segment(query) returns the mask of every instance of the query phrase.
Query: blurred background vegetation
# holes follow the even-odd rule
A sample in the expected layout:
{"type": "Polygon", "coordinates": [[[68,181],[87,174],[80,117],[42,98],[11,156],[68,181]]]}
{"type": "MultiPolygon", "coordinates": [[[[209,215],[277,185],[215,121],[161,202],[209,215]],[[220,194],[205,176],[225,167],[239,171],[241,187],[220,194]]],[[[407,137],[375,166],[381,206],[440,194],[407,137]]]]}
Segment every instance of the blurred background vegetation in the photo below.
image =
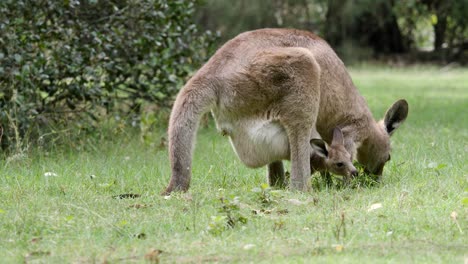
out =
{"type": "Polygon", "coordinates": [[[466,52],[468,45],[468,0],[407,0],[403,1],[389,0],[283,0],[255,1],[243,0],[231,1],[205,0],[196,13],[196,23],[202,28],[220,32],[222,41],[226,41],[241,32],[255,28],[274,27],[288,27],[308,30],[316,33],[328,41],[331,46],[335,48],[344,60],[348,62],[382,58],[389,54],[388,60],[398,58],[413,61],[435,61],[445,63],[455,61],[466,62],[468,58],[466,52]],[[396,54],[402,55],[396,58],[396,54]]]}
{"type": "Polygon", "coordinates": [[[243,31],[266,27],[284,27],[306,29],[324,37],[348,64],[364,61],[374,61],[397,64],[427,62],[441,64],[454,63],[465,65],[468,61],[468,0],[256,0],[138,0],[1,0],[0,5],[0,145],[4,154],[21,151],[32,145],[41,147],[64,143],[80,147],[89,138],[101,138],[104,127],[110,124],[112,130],[135,128],[144,136],[155,125],[165,126],[174,97],[185,82],[222,43],[243,31]]]}

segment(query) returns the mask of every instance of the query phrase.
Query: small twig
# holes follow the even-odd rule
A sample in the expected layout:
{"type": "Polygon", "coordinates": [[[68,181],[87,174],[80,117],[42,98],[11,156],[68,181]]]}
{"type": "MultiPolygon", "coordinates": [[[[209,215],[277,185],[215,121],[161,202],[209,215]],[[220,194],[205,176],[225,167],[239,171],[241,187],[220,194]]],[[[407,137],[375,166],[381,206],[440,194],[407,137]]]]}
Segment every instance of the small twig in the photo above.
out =
{"type": "Polygon", "coordinates": [[[121,14],[127,9],[128,9],[129,6],[127,6],[117,11],[111,15],[107,16],[108,17],[103,17],[92,22],[92,24],[97,24],[101,22],[110,19],[108,20],[112,20],[115,17],[121,14]]]}
{"type": "Polygon", "coordinates": [[[452,212],[450,216],[453,221],[454,221],[456,225],[459,230],[460,233],[463,234],[463,230],[461,228],[457,219],[457,214],[454,210],[454,212],[452,212]]]}

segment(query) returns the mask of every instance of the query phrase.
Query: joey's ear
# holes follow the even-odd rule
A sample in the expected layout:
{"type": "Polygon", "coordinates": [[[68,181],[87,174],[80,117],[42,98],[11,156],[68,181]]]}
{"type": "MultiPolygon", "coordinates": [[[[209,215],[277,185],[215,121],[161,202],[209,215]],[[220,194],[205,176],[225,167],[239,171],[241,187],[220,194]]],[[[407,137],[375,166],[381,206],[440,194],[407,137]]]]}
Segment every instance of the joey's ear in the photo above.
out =
{"type": "Polygon", "coordinates": [[[311,139],[310,143],[312,148],[315,152],[315,153],[324,158],[328,156],[328,150],[327,152],[325,141],[324,141],[321,139],[313,138],[315,139],[311,139]]]}
{"type": "Polygon", "coordinates": [[[402,99],[394,103],[387,111],[384,118],[384,123],[387,133],[391,135],[394,131],[397,128],[404,122],[407,117],[408,113],[408,104],[406,100],[402,99]]]}
{"type": "Polygon", "coordinates": [[[343,134],[340,128],[336,127],[333,131],[333,136],[332,143],[330,144],[335,145],[344,145],[344,139],[343,134]]]}

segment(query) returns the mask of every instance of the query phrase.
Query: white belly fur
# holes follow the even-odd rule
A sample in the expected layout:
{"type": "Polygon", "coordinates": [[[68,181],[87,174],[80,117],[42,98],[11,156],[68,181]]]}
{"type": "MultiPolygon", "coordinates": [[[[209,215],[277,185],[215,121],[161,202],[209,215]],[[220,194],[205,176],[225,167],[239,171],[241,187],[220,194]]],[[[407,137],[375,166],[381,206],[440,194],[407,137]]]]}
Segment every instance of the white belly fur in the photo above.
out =
{"type": "Polygon", "coordinates": [[[224,134],[229,135],[231,143],[238,157],[246,166],[254,168],[264,166],[274,161],[289,159],[289,141],[285,129],[280,123],[276,121],[257,119],[244,119],[232,121],[222,120],[217,119],[217,127],[224,134]]]}

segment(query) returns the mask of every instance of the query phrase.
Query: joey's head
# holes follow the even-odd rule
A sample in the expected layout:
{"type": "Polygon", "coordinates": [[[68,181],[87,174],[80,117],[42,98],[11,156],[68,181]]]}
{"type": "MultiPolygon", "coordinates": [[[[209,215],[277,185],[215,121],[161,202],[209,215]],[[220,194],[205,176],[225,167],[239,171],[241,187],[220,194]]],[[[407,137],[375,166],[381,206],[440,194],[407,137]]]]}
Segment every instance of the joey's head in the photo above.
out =
{"type": "Polygon", "coordinates": [[[333,132],[333,139],[330,145],[328,147],[322,139],[312,139],[310,143],[314,151],[311,158],[311,168],[321,171],[322,170],[326,170],[334,174],[343,176],[347,178],[357,176],[357,171],[352,162],[352,158],[351,154],[347,151],[344,145],[344,140],[342,132],[339,128],[335,128],[333,132]]]}
{"type": "Polygon", "coordinates": [[[408,113],[408,104],[406,100],[402,99],[394,103],[387,111],[383,120],[375,123],[373,129],[370,129],[371,132],[368,137],[357,150],[357,160],[363,165],[366,172],[380,177],[382,175],[384,166],[390,159],[390,137],[399,126],[406,120],[408,113]]]}

